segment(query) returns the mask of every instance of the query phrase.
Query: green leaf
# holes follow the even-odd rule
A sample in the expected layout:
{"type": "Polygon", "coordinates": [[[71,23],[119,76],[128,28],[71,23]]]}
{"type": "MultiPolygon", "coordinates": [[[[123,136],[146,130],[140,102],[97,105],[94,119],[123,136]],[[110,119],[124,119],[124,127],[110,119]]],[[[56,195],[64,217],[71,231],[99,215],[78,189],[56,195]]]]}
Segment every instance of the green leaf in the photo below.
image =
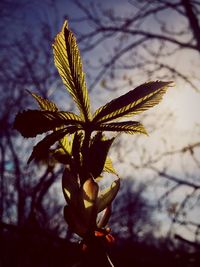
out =
{"type": "Polygon", "coordinates": [[[96,130],[101,131],[109,131],[122,132],[132,134],[140,133],[144,134],[148,134],[147,133],[144,127],[141,123],[134,121],[128,121],[124,122],[120,122],[108,123],[101,124],[97,126],[96,125],[96,130]]]}
{"type": "Polygon", "coordinates": [[[93,118],[93,122],[100,122],[102,123],[114,120],[119,119],[125,116],[131,116],[142,112],[154,106],[160,102],[164,93],[165,93],[169,85],[173,82],[167,82],[157,81],[155,82],[151,82],[143,84],[123,95],[115,99],[98,109],[95,113],[93,118]]]}
{"type": "Polygon", "coordinates": [[[60,140],[60,144],[63,150],[67,153],[71,155],[72,153],[72,147],[73,133],[70,137],[66,135],[67,136],[65,136],[60,140]]]}
{"type": "Polygon", "coordinates": [[[14,128],[18,130],[24,137],[34,137],[38,134],[41,134],[50,130],[54,130],[56,127],[60,127],[66,125],[71,125],[80,124],[81,122],[81,118],[75,114],[70,112],[60,112],[33,110],[27,110],[17,114],[17,115],[14,122],[14,128]]]}
{"type": "Polygon", "coordinates": [[[113,166],[112,161],[109,157],[107,157],[105,163],[103,171],[105,172],[112,173],[116,175],[117,175],[117,173],[113,166]]]}
{"type": "Polygon", "coordinates": [[[68,30],[68,26],[67,21],[65,21],[61,31],[56,37],[53,45],[54,57],[55,64],[62,79],[70,94],[71,94],[79,109],[82,117],[85,121],[89,120],[91,116],[90,107],[90,102],[87,88],[86,86],[84,74],[82,68],[82,63],[78,47],[74,36],[72,32],[68,30]]]}
{"type": "MultiPolygon", "coordinates": [[[[79,173],[81,165],[81,147],[83,139],[83,133],[80,131],[79,131],[69,136],[64,136],[60,141],[61,150],[63,154],[67,154],[70,156],[71,160],[70,164],[74,165],[73,166],[73,171],[77,173],[79,173]]],[[[62,160],[66,161],[66,156],[59,155],[59,158],[62,160]]]]}
{"type": "Polygon", "coordinates": [[[102,133],[97,133],[94,137],[90,146],[89,151],[89,165],[90,163],[89,169],[90,167],[90,172],[94,178],[98,178],[101,174],[103,170],[110,147],[112,144],[114,140],[114,138],[106,140],[103,136],[102,133]]]}
{"type": "Polygon", "coordinates": [[[41,159],[46,158],[49,152],[49,148],[57,141],[61,139],[64,135],[73,133],[74,132],[78,129],[77,128],[76,126],[70,126],[56,131],[47,136],[35,146],[34,147],[31,155],[28,160],[28,164],[34,159],[38,161],[43,160],[41,159]]]}
{"type": "Polygon", "coordinates": [[[43,98],[35,93],[33,93],[28,90],[26,91],[30,94],[31,94],[32,97],[36,100],[39,105],[42,111],[43,110],[54,111],[58,111],[58,109],[56,105],[56,104],[51,101],[47,99],[43,98]]]}

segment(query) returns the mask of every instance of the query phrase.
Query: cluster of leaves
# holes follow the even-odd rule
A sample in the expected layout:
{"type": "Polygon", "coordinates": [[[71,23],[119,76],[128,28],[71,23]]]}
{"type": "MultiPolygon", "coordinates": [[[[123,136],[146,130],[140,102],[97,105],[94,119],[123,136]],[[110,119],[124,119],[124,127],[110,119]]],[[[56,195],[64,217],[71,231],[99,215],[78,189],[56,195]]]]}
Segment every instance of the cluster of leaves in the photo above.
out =
{"type": "MultiPolygon", "coordinates": [[[[64,211],[65,219],[74,231],[83,237],[89,232],[99,229],[106,226],[110,213],[109,208],[119,188],[119,178],[107,189],[99,193],[97,181],[101,178],[104,171],[110,172],[116,174],[111,160],[108,156],[108,152],[115,138],[105,138],[104,131],[121,132],[132,134],[139,133],[147,134],[143,125],[139,122],[130,120],[124,121],[119,121],[122,117],[132,116],[148,109],[159,103],[171,82],[154,81],[143,84],[97,109],[93,115],[91,112],[90,101],[85,81],[80,54],[74,35],[68,28],[67,22],[65,22],[60,33],[56,37],[53,46],[55,64],[62,79],[68,91],[71,95],[79,110],[79,114],[59,110],[55,103],[41,97],[34,93],[29,92],[32,96],[39,104],[40,110],[28,110],[18,113],[15,119],[14,126],[24,137],[35,137],[36,135],[48,132],[48,135],[34,147],[31,155],[28,160],[29,164],[33,159],[38,161],[50,157],[66,166],[63,176],[63,191],[67,204],[64,211]],[[104,209],[106,216],[97,224],[97,214],[104,209]],[[53,149],[50,148],[54,145],[53,149]]],[[[108,234],[105,235],[109,238],[108,234]]]]}

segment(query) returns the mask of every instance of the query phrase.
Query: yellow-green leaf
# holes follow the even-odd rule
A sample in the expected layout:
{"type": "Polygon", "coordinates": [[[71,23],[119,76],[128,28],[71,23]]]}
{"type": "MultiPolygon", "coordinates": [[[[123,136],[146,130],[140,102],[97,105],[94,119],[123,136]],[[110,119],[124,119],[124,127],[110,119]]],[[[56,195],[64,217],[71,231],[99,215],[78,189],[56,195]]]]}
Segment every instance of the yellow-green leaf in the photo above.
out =
{"type": "Polygon", "coordinates": [[[73,133],[70,137],[69,139],[69,136],[63,136],[65,137],[61,139],[60,142],[61,146],[65,152],[66,152],[71,155],[72,149],[72,147],[73,133]]]}
{"type": "Polygon", "coordinates": [[[116,175],[117,173],[113,166],[111,158],[107,157],[105,163],[103,171],[105,172],[112,173],[116,175]]]}
{"type": "Polygon", "coordinates": [[[125,116],[131,116],[142,112],[158,104],[161,100],[163,95],[172,82],[154,81],[156,82],[151,82],[143,84],[123,95],[115,99],[103,106],[98,109],[95,113],[93,118],[93,122],[100,122],[102,123],[119,119],[125,116]]]}
{"type": "Polygon", "coordinates": [[[28,90],[26,91],[30,94],[31,94],[32,97],[36,100],[39,105],[42,111],[43,110],[54,111],[58,111],[58,109],[56,105],[56,104],[51,101],[47,99],[43,98],[35,93],[33,93],[28,90]]]}
{"type": "Polygon", "coordinates": [[[122,132],[132,134],[140,133],[144,134],[148,134],[147,133],[144,127],[141,123],[134,121],[125,121],[127,122],[122,122],[104,123],[103,125],[103,123],[97,126],[96,127],[98,131],[109,131],[122,132]]]}
{"type": "Polygon", "coordinates": [[[47,154],[48,156],[49,150],[49,149],[55,142],[64,137],[64,135],[73,133],[74,132],[78,129],[77,128],[76,126],[68,126],[68,127],[58,130],[48,135],[38,143],[36,144],[38,145],[34,146],[32,153],[28,160],[28,164],[29,163],[34,159],[38,160],[42,160],[44,157],[45,159],[47,154]]]}
{"type": "Polygon", "coordinates": [[[42,110],[28,110],[17,114],[14,124],[14,128],[18,130],[24,137],[34,137],[38,134],[41,134],[48,131],[53,130],[57,127],[59,127],[67,125],[80,125],[82,121],[80,117],[75,114],[71,112],[62,112],[42,110]]]}
{"type": "Polygon", "coordinates": [[[85,121],[89,120],[91,116],[90,111],[90,102],[88,92],[86,85],[84,74],[82,68],[82,63],[81,58],[75,37],[71,31],[69,31],[67,21],[65,21],[62,28],[61,32],[57,35],[53,44],[54,58],[55,64],[62,79],[70,94],[71,94],[79,109],[82,117],[85,121]]]}

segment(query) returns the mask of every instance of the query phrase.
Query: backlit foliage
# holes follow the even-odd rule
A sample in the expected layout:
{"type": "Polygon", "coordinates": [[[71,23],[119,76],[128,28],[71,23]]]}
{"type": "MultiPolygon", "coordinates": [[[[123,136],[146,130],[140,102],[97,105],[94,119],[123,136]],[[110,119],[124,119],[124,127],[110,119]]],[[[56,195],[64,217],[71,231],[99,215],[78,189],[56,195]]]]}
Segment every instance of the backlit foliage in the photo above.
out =
{"type": "Polygon", "coordinates": [[[93,242],[100,240],[105,243],[113,242],[113,238],[110,234],[107,225],[111,212],[111,205],[120,187],[120,180],[116,172],[108,155],[109,150],[115,138],[107,138],[104,134],[105,131],[119,132],[133,134],[140,133],[147,134],[146,130],[143,125],[139,122],[131,120],[119,121],[123,118],[129,117],[142,112],[154,106],[159,103],[171,82],[156,81],[143,84],[123,95],[115,99],[96,110],[94,114],[91,113],[89,94],[86,86],[85,77],[82,67],[81,56],[73,33],[69,30],[67,22],[65,22],[60,33],[56,37],[53,44],[54,58],[55,64],[68,92],[70,93],[79,110],[79,114],[65,111],[60,111],[56,104],[33,93],[29,92],[37,102],[40,109],[34,110],[28,110],[18,113],[15,119],[14,126],[24,137],[34,137],[40,134],[49,132],[39,143],[34,146],[32,153],[28,160],[29,164],[32,160],[41,161],[50,159],[65,165],[62,181],[62,189],[67,204],[64,208],[64,217],[70,228],[83,239],[83,243],[88,246],[93,242]],[[108,172],[117,176],[116,180],[107,188],[102,191],[99,190],[98,180],[103,179],[104,172],[108,172]],[[100,219],[96,216],[103,211],[105,212],[100,219]]]}

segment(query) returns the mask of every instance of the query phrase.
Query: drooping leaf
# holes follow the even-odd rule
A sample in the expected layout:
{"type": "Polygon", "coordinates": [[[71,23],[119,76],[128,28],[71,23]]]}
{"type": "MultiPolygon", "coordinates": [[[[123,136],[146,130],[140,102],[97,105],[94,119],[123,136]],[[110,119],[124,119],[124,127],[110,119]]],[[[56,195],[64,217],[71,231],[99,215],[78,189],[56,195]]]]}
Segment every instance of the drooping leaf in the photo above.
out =
{"type": "Polygon", "coordinates": [[[67,21],[64,22],[61,32],[56,36],[53,46],[55,64],[62,79],[70,94],[71,94],[79,109],[82,117],[85,121],[89,120],[91,116],[90,111],[90,102],[87,88],[86,86],[84,74],[82,68],[82,64],[80,55],[76,40],[72,32],[69,31],[67,21]]]}
{"type": "Polygon", "coordinates": [[[67,154],[67,157],[63,155],[62,156],[60,152],[59,158],[65,161],[70,159],[71,164],[73,164],[73,171],[76,171],[74,172],[79,173],[81,164],[81,157],[80,153],[81,149],[83,135],[81,131],[77,132],[74,132],[76,133],[70,135],[70,137],[68,136],[64,136],[60,141],[61,150],[63,154],[67,154]]]}
{"type": "Polygon", "coordinates": [[[147,133],[144,127],[141,123],[134,121],[126,121],[124,122],[119,122],[107,123],[101,124],[96,127],[98,131],[109,131],[122,132],[132,134],[140,133],[147,134],[147,133]]]}
{"type": "Polygon", "coordinates": [[[113,182],[112,182],[111,186],[108,187],[99,193],[101,194],[98,196],[97,203],[98,212],[99,212],[103,211],[106,207],[110,206],[110,205],[117,194],[118,191],[120,187],[120,179],[118,179],[113,182]]]}
{"type": "Polygon", "coordinates": [[[73,208],[77,208],[78,206],[77,195],[78,197],[79,191],[78,177],[77,175],[73,173],[73,171],[67,168],[65,168],[62,178],[62,188],[65,199],[66,200],[68,204],[73,206],[73,208]]]}
{"type": "Polygon", "coordinates": [[[68,135],[64,136],[60,141],[60,144],[63,150],[67,153],[71,155],[72,153],[72,147],[73,133],[70,137],[70,139],[68,135]]]}
{"type": "Polygon", "coordinates": [[[81,118],[75,114],[70,112],[59,112],[35,110],[27,110],[17,114],[17,115],[14,122],[14,128],[18,130],[24,137],[34,137],[38,134],[41,134],[50,130],[54,130],[57,126],[58,127],[65,125],[71,125],[78,124],[81,122],[81,118]]]}
{"type": "Polygon", "coordinates": [[[154,106],[160,102],[164,93],[165,93],[168,87],[172,82],[167,82],[157,81],[155,82],[151,82],[143,84],[123,95],[115,99],[103,106],[98,109],[95,113],[93,118],[93,122],[100,122],[102,123],[122,118],[121,117],[134,115],[144,111],[154,106]]]}
{"type": "Polygon", "coordinates": [[[51,101],[47,99],[43,98],[35,93],[33,93],[28,90],[26,91],[30,94],[31,94],[32,97],[36,100],[39,105],[42,111],[43,110],[54,111],[58,111],[58,109],[56,105],[56,104],[51,101]]]}
{"type": "Polygon", "coordinates": [[[67,165],[67,164],[71,164],[71,155],[66,151],[62,148],[57,148],[59,149],[55,149],[52,153],[53,158],[54,157],[57,162],[67,165]]]}
{"type": "Polygon", "coordinates": [[[107,223],[108,224],[109,219],[111,215],[111,205],[110,205],[106,207],[104,211],[103,215],[100,219],[97,225],[99,228],[103,228],[106,227],[107,223]]]}
{"type": "Polygon", "coordinates": [[[111,158],[107,157],[104,165],[103,171],[105,172],[112,173],[116,175],[117,173],[113,166],[111,158]]]}
{"type": "Polygon", "coordinates": [[[105,139],[102,134],[103,133],[97,133],[93,139],[89,149],[89,164],[90,164],[89,168],[90,172],[94,178],[96,178],[100,176],[104,168],[105,163],[110,147],[112,144],[114,140],[114,138],[110,139],[105,139]]]}
{"type": "Polygon", "coordinates": [[[28,164],[34,159],[38,161],[41,160],[48,155],[49,151],[49,148],[57,141],[62,138],[63,138],[64,135],[73,133],[74,132],[78,129],[77,128],[76,126],[68,126],[68,127],[58,130],[48,135],[34,147],[31,155],[28,160],[28,164]]]}
{"type": "Polygon", "coordinates": [[[79,172],[81,164],[81,147],[83,139],[83,133],[81,132],[76,132],[73,137],[72,152],[72,158],[73,156],[75,166],[78,172],[79,172]]]}

